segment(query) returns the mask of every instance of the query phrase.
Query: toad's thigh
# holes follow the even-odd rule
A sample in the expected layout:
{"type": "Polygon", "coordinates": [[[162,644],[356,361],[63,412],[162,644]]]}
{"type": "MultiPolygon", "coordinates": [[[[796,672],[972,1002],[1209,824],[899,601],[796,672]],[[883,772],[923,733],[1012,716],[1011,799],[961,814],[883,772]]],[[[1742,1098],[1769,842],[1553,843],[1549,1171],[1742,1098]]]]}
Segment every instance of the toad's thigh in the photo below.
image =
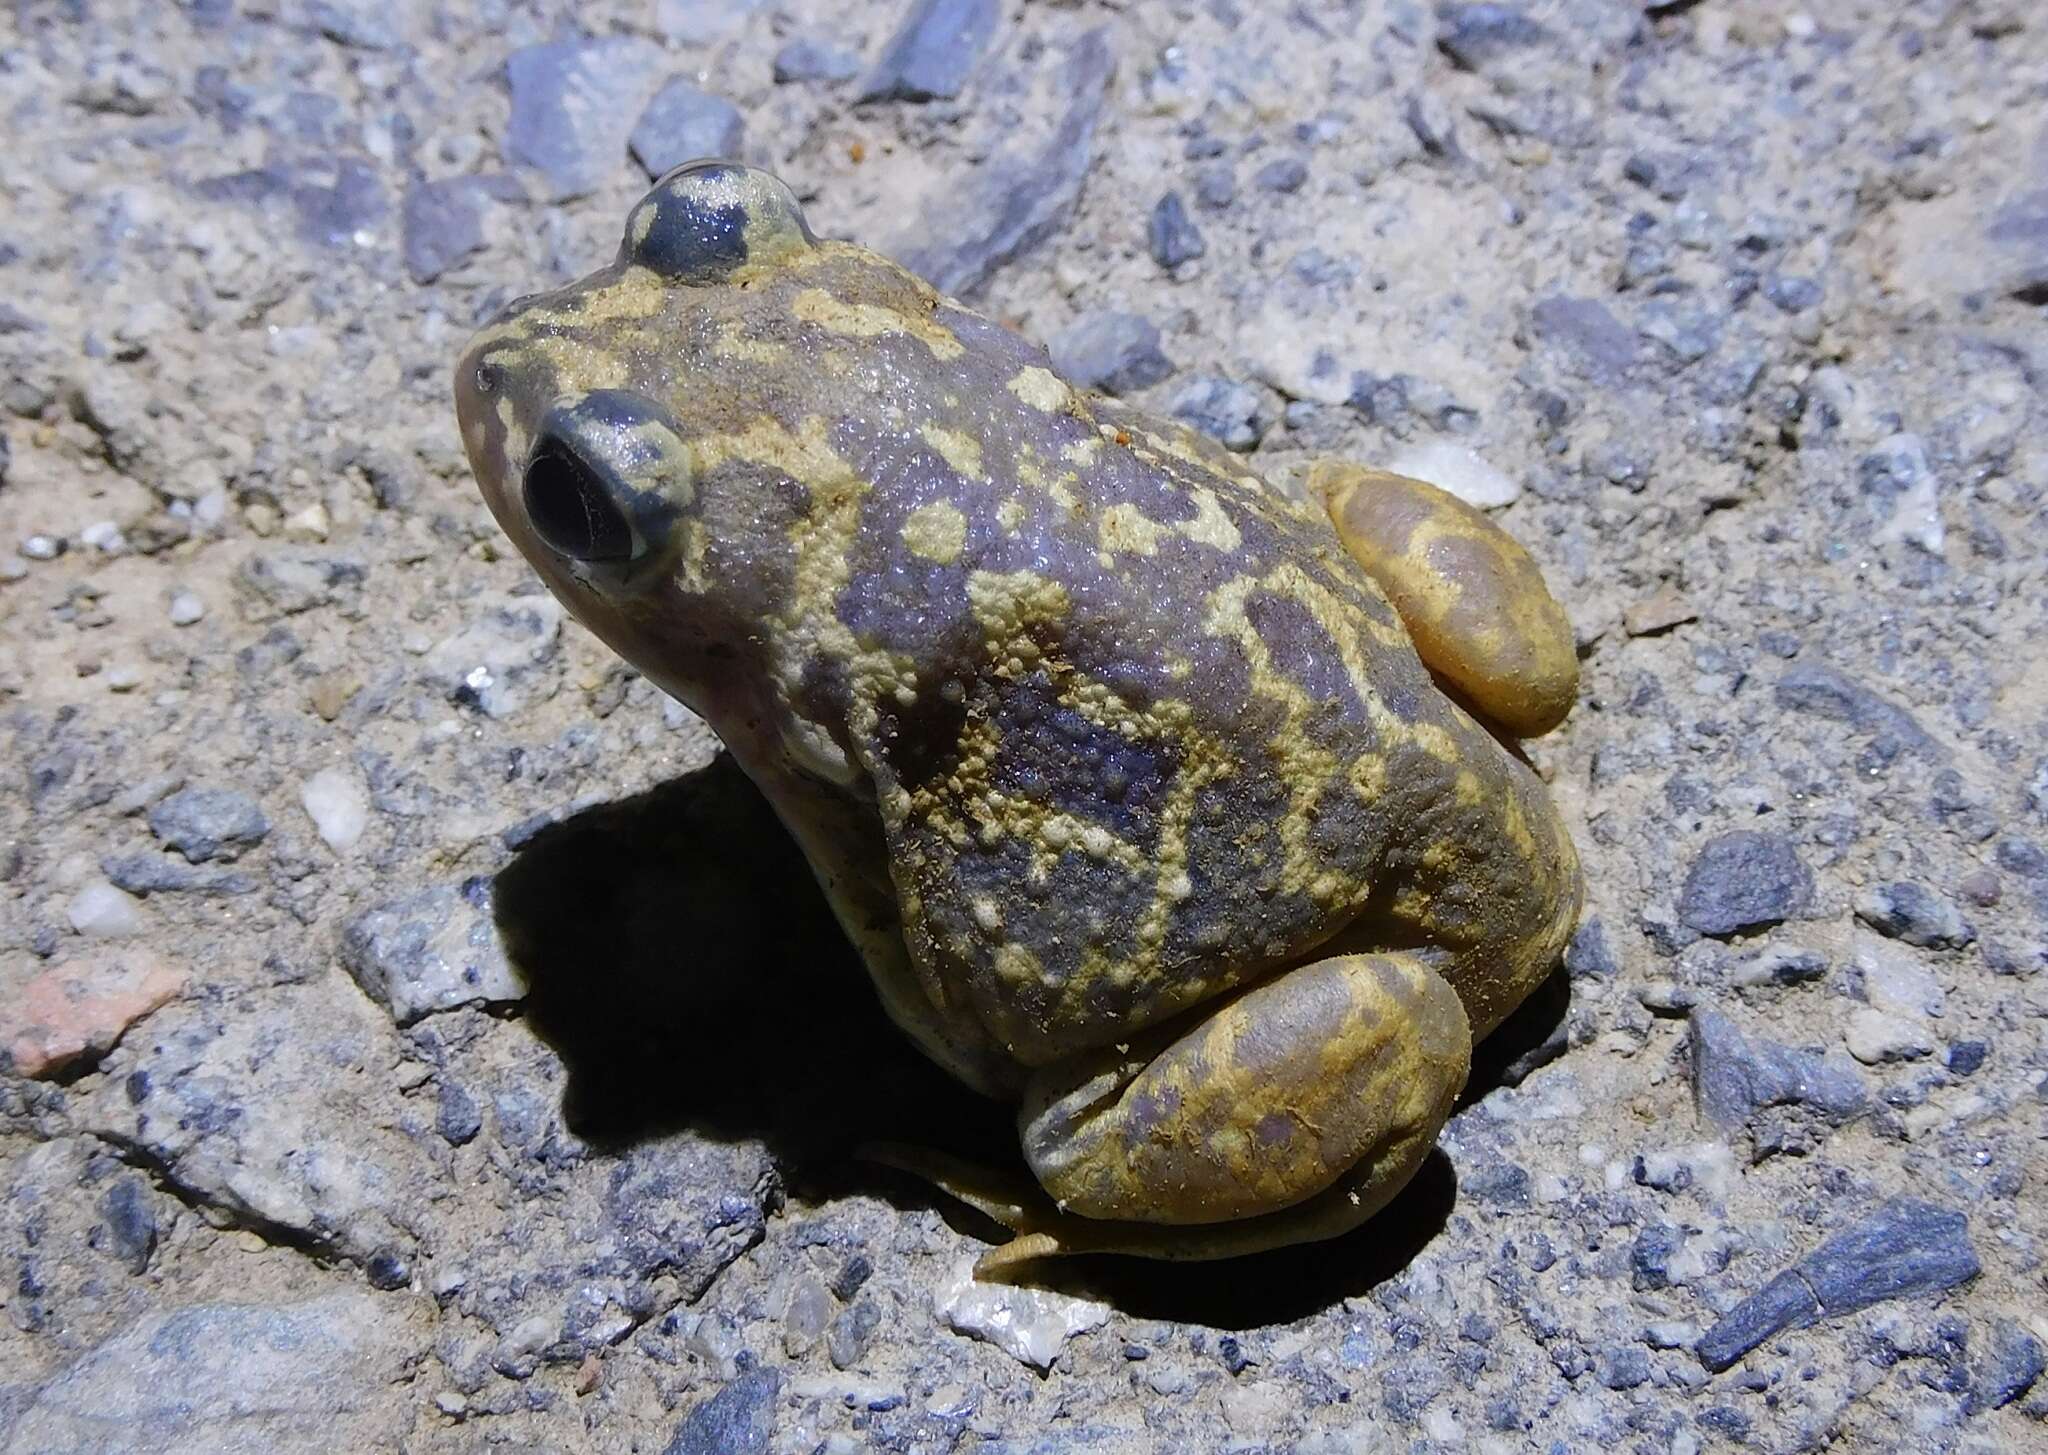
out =
{"type": "Polygon", "coordinates": [[[1251,1217],[1293,1205],[1322,1191],[1369,1158],[1383,1162],[1389,1176],[1405,1182],[1436,1135],[1467,1075],[1471,1042],[1464,1008],[1448,983],[1415,954],[1388,953],[1340,955],[1302,965],[1122,1048],[1113,1047],[1040,1069],[1027,1088],[1019,1119],[1025,1154],[1037,1178],[1066,1211],[1092,1218],[1189,1225],[1251,1217]]]}

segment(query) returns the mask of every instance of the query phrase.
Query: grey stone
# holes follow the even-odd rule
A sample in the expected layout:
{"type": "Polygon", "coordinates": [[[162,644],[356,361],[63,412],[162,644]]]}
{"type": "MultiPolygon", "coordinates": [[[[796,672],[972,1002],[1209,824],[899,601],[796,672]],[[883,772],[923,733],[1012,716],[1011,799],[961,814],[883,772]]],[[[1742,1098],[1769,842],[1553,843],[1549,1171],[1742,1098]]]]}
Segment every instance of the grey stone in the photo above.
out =
{"type": "Polygon", "coordinates": [[[482,188],[471,178],[451,178],[432,182],[416,181],[408,188],[401,209],[401,250],[408,274],[417,284],[429,284],[484,248],[482,188]]]}
{"type": "Polygon", "coordinates": [[[7,1455],[62,1451],[85,1455],[269,1455],[282,1451],[397,1449],[409,1436],[416,1413],[394,1390],[416,1357],[417,1338],[402,1307],[368,1293],[337,1293],[284,1305],[208,1303],[144,1313],[41,1386],[13,1429],[7,1455]]]}
{"type": "Polygon", "coordinates": [[[248,557],[237,571],[234,579],[246,619],[260,622],[351,601],[361,588],[365,572],[360,560],[291,550],[272,550],[248,557]]]}
{"type": "Polygon", "coordinates": [[[1254,176],[1254,184],[1261,190],[1278,194],[1286,194],[1299,190],[1308,178],[1308,165],[1299,158],[1288,157],[1274,160],[1261,167],[1254,176]]]}
{"type": "Polygon", "coordinates": [[[1044,62],[1031,76],[1031,84],[1058,101],[1053,123],[1045,134],[1019,133],[974,171],[965,185],[949,184],[945,197],[933,202],[890,250],[900,261],[947,293],[970,295],[996,272],[1057,232],[1071,215],[1092,162],[1093,143],[1115,64],[1103,31],[1095,30],[1082,35],[1057,62],[1044,62]]]}
{"type": "Polygon", "coordinates": [[[1169,191],[1161,197],[1151,213],[1147,233],[1148,247],[1155,261],[1163,268],[1171,269],[1203,256],[1206,251],[1205,241],[1189,215],[1178,191],[1169,191]]]}
{"type": "Polygon", "coordinates": [[[1478,71],[1503,55],[1541,43],[1549,33],[1517,8],[1500,3],[1447,3],[1437,6],[1438,27],[1436,41],[1439,50],[1462,70],[1478,71]]]}
{"type": "Polygon", "coordinates": [[[1642,1228],[1630,1250],[1630,1263],[1633,1287],[1638,1291],[1654,1291],[1671,1285],[1670,1260],[1682,1249],[1687,1237],[1685,1230],[1667,1223],[1656,1223],[1642,1228]]]}
{"type": "Polygon", "coordinates": [[[1945,1064],[1951,1073],[1959,1077],[1971,1076],[1982,1067],[1989,1054],[1989,1044],[1980,1040],[1955,1041],[1949,1048],[1945,1058],[1945,1064]]]}
{"type": "Polygon", "coordinates": [[[1775,275],[1764,284],[1764,294],[1774,305],[1787,314],[1797,314],[1817,306],[1822,296],[1822,287],[1813,279],[1792,275],[1775,275]]]}
{"type": "Polygon", "coordinates": [[[1820,1317],[1820,1306],[1809,1284],[1797,1270],[1785,1270],[1770,1281],[1763,1289],[1734,1307],[1703,1335],[1695,1346],[1695,1355],[1708,1370],[1720,1373],[1775,1334],[1787,1328],[1808,1326],[1820,1317]]]}
{"type": "Polygon", "coordinates": [[[918,102],[957,97],[994,33],[1002,14],[999,0],[916,0],[862,83],[857,96],[858,101],[895,100],[918,102]]]}
{"type": "Polygon", "coordinates": [[[831,1293],[842,1302],[848,1302],[867,1283],[874,1273],[873,1261],[865,1253],[855,1253],[846,1260],[832,1282],[831,1293]]]}
{"type": "Polygon", "coordinates": [[[824,1334],[833,1311],[830,1294],[817,1278],[805,1274],[793,1287],[785,1307],[783,1341],[785,1353],[797,1359],[816,1346],[824,1334]]]}
{"type": "Polygon", "coordinates": [[[1614,1391],[1633,1389],[1647,1382],[1651,1378],[1652,1368],[1647,1351],[1638,1346],[1623,1345],[1603,1352],[1596,1361],[1596,1375],[1603,1386],[1614,1391]]]}
{"type": "Polygon", "coordinates": [[[786,42],[775,54],[772,64],[773,79],[779,84],[822,83],[836,83],[851,79],[860,71],[859,57],[849,51],[811,38],[799,37],[786,42]]]}
{"type": "Polygon", "coordinates": [[[1229,207],[1236,197],[1237,187],[1235,174],[1227,163],[1218,163],[1201,169],[1196,173],[1194,189],[1197,204],[1205,209],[1215,211],[1229,207]]]}
{"type": "Polygon", "coordinates": [[[339,158],[307,163],[296,170],[287,191],[297,217],[299,236],[309,244],[334,249],[352,247],[380,226],[390,212],[389,200],[377,173],[369,163],[355,158],[339,158]]]}
{"type": "Polygon", "coordinates": [[[130,1174],[116,1178],[99,1200],[99,1209],[108,1232],[110,1248],[132,1275],[146,1271],[157,1243],[158,1231],[154,1194],[141,1176],[130,1174]]]}
{"type": "Polygon", "coordinates": [[[1804,712],[1846,724],[1929,758],[1947,760],[1949,750],[1931,737],[1911,714],[1835,669],[1818,664],[1804,663],[1789,668],[1779,680],[1774,693],[1780,706],[1793,711],[1804,712]]]}
{"type": "Polygon", "coordinates": [[[2048,879],[2048,851],[2031,841],[2017,838],[2002,838],[1994,848],[1994,856],[2000,868],[2028,879],[2048,879]]]}
{"type": "Polygon", "coordinates": [[[1609,978],[1619,973],[1620,964],[1611,947],[1603,921],[1596,916],[1582,921],[1567,944],[1563,957],[1564,968],[1572,978],[1609,978]]]}
{"type": "Polygon", "coordinates": [[[1769,947],[1740,964],[1733,977],[1736,984],[1743,986],[1766,986],[1783,987],[1809,982],[1823,977],[1829,968],[1827,958],[1815,952],[1795,947],[1769,947]]]}
{"type": "Polygon", "coordinates": [[[2048,1367],[2048,1357],[2041,1342],[2016,1321],[2007,1317],[1993,1320],[1984,1341],[1989,1346],[1971,1370],[1970,1389],[1964,1405],[1968,1413],[1977,1414],[2001,1408],[2025,1396],[2048,1367]]]}
{"type": "Polygon", "coordinates": [[[436,1108],[435,1131],[452,1145],[465,1145],[478,1135],[482,1124],[481,1109],[476,1099],[459,1084],[443,1080],[438,1089],[436,1108]]]}
{"type": "Polygon", "coordinates": [[[1680,894],[1678,911],[1681,922],[1704,935],[1725,936],[1769,926],[1804,912],[1812,901],[1813,876],[1790,842],[1778,834],[1752,830],[1739,830],[1717,836],[1703,845],[1689,869],[1680,894]]]}
{"type": "Polygon", "coordinates": [[[1139,314],[1105,312],[1088,315],[1051,338],[1049,351],[1056,370],[1077,387],[1098,389],[1115,396],[1130,393],[1160,382],[1172,372],[1172,364],[1161,351],[1159,329],[1139,314]]]}
{"type": "Polygon", "coordinates": [[[1203,375],[1190,378],[1177,393],[1171,407],[1172,414],[1219,441],[1227,448],[1241,452],[1253,450],[1273,423],[1262,395],[1250,385],[1218,376],[1203,375]]]}
{"type": "Polygon", "coordinates": [[[195,864],[217,859],[231,862],[270,834],[270,824],[258,803],[243,793],[223,788],[189,787],[167,796],[149,809],[148,825],[159,840],[195,864]]]}
{"type": "Polygon", "coordinates": [[[1668,349],[1672,362],[1681,367],[1698,362],[1713,353],[1719,345],[1725,317],[1717,306],[1658,297],[1642,309],[1641,334],[1668,349]]]}
{"type": "Polygon", "coordinates": [[[743,1371],[685,1417],[665,1451],[665,1455],[767,1455],[776,1425],[776,1407],[782,1388],[782,1375],[774,1368],[760,1367],[743,1371]]]}
{"type": "Polygon", "coordinates": [[[1831,1318],[1887,1300],[1940,1292],[1976,1277],[1981,1267],[1968,1235],[1966,1215],[1913,1197],[1891,1199],[1865,1220],[1830,1239],[1799,1265],[1825,1315],[1831,1318]]]}
{"type": "Polygon", "coordinates": [[[621,161],[629,129],[655,84],[664,59],[661,49],[650,41],[628,35],[600,39],[560,41],[524,47],[514,52],[506,64],[511,93],[511,114],[504,145],[508,159],[538,171],[546,184],[546,200],[560,203],[593,191],[614,174],[621,161]]]}
{"type": "Polygon", "coordinates": [[[186,1200],[275,1241],[363,1261],[382,1250],[410,1248],[420,1193],[440,1176],[415,1141],[366,1109],[381,1093],[365,1083],[364,1068],[388,1066],[389,1047],[372,1034],[374,1025],[342,985],[316,980],[294,990],[307,1017],[305,1034],[281,1037],[264,997],[247,996],[223,1003],[177,1001],[152,1015],[146,1036],[130,1036],[107,1058],[105,1081],[73,1109],[80,1129],[135,1152],[186,1200]]]}
{"type": "Polygon", "coordinates": [[[1858,918],[1882,934],[1921,948],[1952,949],[1964,947],[1975,940],[1976,932],[1953,903],[1916,881],[1903,881],[1871,887],[1858,897],[1854,910],[1858,918]]]}
{"type": "Polygon", "coordinates": [[[858,1364],[867,1351],[871,1339],[881,1320],[881,1309],[871,1297],[853,1303],[833,1319],[827,1333],[827,1352],[834,1369],[846,1370],[858,1364]]]}
{"type": "Polygon", "coordinates": [[[1962,1213],[1906,1196],[1889,1201],[1864,1220],[1833,1237],[1724,1316],[1694,1348],[1705,1367],[1718,1373],[1780,1330],[1850,1313],[1883,1301],[1937,1294],[1974,1278],[1982,1270],[1962,1213]]]}
{"type": "Polygon", "coordinates": [[[490,911],[489,892],[481,880],[426,889],[356,914],[342,929],[340,951],[342,962],[366,994],[389,1011],[401,1026],[427,1015],[464,1005],[502,1003],[522,999],[526,986],[508,961],[490,911]]]}
{"type": "Polygon", "coordinates": [[[730,101],[702,90],[682,78],[670,79],[647,105],[630,133],[629,149],[652,180],[688,161],[711,158],[737,159],[745,142],[742,114],[730,101]]]}
{"type": "Polygon", "coordinates": [[[1701,1114],[1725,1132],[1742,1127],[1756,1111],[1769,1106],[1794,1105],[1809,1108],[1829,1124],[1841,1124],[1863,1113],[1870,1103],[1861,1075],[1848,1059],[1798,1051],[1760,1037],[1746,1037],[1727,1015],[1709,1007],[1698,1007],[1690,1015],[1694,1101],[1701,1114]]]}
{"type": "Polygon", "coordinates": [[[1610,385],[1621,382],[1640,359],[1640,346],[1636,333],[1621,323],[1600,300],[1559,296],[1545,298],[1536,304],[1530,317],[1536,338],[1561,350],[1577,371],[1595,383],[1610,385]]]}
{"type": "Polygon", "coordinates": [[[102,871],[112,883],[128,893],[146,896],[155,893],[191,893],[213,896],[228,896],[252,893],[260,886],[253,877],[242,871],[203,871],[166,853],[137,852],[123,855],[109,855],[101,861],[102,871]]]}

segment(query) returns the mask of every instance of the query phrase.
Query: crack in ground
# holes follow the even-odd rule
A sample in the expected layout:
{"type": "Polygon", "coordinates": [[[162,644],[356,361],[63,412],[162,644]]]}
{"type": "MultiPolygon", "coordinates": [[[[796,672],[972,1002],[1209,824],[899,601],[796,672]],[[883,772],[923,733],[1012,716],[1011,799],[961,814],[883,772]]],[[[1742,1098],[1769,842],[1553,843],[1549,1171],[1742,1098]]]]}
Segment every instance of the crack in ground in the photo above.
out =
{"type": "Polygon", "coordinates": [[[74,1133],[105,1146],[117,1160],[146,1176],[158,1190],[218,1229],[253,1233],[269,1246],[296,1252],[327,1268],[343,1263],[358,1267],[362,1261],[339,1249],[331,1240],[314,1231],[282,1223],[213,1195],[182,1178],[171,1161],[140,1141],[113,1132],[80,1129],[74,1133]]]}

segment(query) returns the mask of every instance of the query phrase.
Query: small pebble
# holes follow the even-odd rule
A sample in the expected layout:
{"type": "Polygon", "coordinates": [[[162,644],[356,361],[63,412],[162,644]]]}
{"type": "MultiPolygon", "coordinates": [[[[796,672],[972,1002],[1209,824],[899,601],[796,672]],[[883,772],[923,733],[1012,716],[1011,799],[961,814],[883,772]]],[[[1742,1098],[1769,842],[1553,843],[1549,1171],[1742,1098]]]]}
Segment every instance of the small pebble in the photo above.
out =
{"type": "Polygon", "coordinates": [[[326,768],[315,773],[302,784],[301,803],[323,840],[338,853],[345,853],[359,841],[367,825],[368,801],[361,785],[353,773],[337,768],[326,768]]]}
{"type": "Polygon", "coordinates": [[[329,514],[323,504],[316,502],[285,518],[283,523],[286,534],[291,538],[307,542],[318,542],[327,540],[331,527],[329,514]]]}
{"type": "Polygon", "coordinates": [[[66,545],[62,539],[42,534],[36,534],[23,539],[20,549],[22,555],[32,560],[45,561],[54,559],[63,553],[66,545]]]}
{"type": "Polygon", "coordinates": [[[23,556],[13,553],[0,554],[0,582],[13,582],[25,578],[29,570],[29,563],[23,556]]]}
{"type": "Polygon", "coordinates": [[[143,926],[138,901],[103,879],[95,879],[80,889],[66,905],[66,918],[76,933],[92,938],[118,938],[138,934],[143,926]]]}
{"type": "Polygon", "coordinates": [[[1509,505],[1521,495],[1521,485],[1470,448],[1440,439],[1402,448],[1385,466],[1391,472],[1424,481],[1479,509],[1493,509],[1509,505]]]}
{"type": "Polygon", "coordinates": [[[1282,158],[1269,163],[1259,169],[1254,178],[1255,183],[1261,190],[1283,194],[1297,191],[1305,182],[1308,175],[1307,165],[1298,158],[1282,158]]]}
{"type": "Polygon", "coordinates": [[[123,663],[112,666],[105,673],[104,681],[109,690],[118,693],[126,693],[140,685],[143,679],[141,671],[132,664],[123,663]]]}
{"type": "Polygon", "coordinates": [[[1844,1040],[1851,1055],[1866,1065],[1922,1058],[1932,1053],[1936,1046],[1925,1027],[1914,1019],[1869,1007],[1862,1007],[1849,1017],[1844,1030],[1844,1040]]]}
{"type": "Polygon", "coordinates": [[[1624,629],[1630,637],[1654,636],[1698,619],[1698,612],[1668,583],[1664,583],[1649,597],[1626,608],[1623,615],[1624,629]]]}
{"type": "Polygon", "coordinates": [[[181,589],[173,595],[168,605],[168,618],[172,625],[181,627],[195,624],[204,617],[206,609],[203,600],[193,592],[181,589]]]}
{"type": "Polygon", "coordinates": [[[773,79],[780,84],[811,82],[837,82],[852,79],[860,70],[860,59],[850,52],[825,43],[805,38],[789,40],[776,54],[772,64],[773,79]]]}
{"type": "Polygon", "coordinates": [[[116,554],[125,547],[125,540],[117,524],[110,520],[101,520],[86,526],[79,534],[80,542],[106,554],[116,554]]]}
{"type": "Polygon", "coordinates": [[[1189,216],[1179,192],[1167,192],[1157,203],[1151,215],[1147,234],[1149,250],[1160,267],[1170,269],[1203,256],[1207,250],[1205,240],[1189,216]]]}

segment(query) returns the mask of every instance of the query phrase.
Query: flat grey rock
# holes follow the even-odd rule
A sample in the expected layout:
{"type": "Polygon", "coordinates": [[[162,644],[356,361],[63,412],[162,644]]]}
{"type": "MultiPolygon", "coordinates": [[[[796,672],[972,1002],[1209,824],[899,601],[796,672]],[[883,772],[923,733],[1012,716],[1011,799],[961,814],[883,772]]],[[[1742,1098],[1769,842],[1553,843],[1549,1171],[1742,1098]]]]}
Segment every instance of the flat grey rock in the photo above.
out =
{"type": "Polygon", "coordinates": [[[507,159],[539,171],[548,200],[562,202],[592,192],[615,174],[623,159],[626,141],[643,99],[653,91],[663,56],[658,46],[637,37],[616,36],[595,40],[560,41],[526,47],[510,55],[507,65],[512,107],[504,142],[507,159]]]}
{"type": "Polygon", "coordinates": [[[1847,1314],[1886,1300],[1934,1296],[1976,1277],[1982,1269],[1962,1213],[1913,1198],[1896,1198],[1824,1244],[1723,1317],[1695,1346],[1700,1361],[1711,1371],[1722,1371],[1779,1331],[1847,1314]]]}
{"type": "Polygon", "coordinates": [[[629,138],[630,149],[651,180],[686,162],[708,158],[738,158],[744,147],[744,122],[739,110],[723,97],[713,95],[678,77],[665,84],[642,113],[629,138]]]}
{"type": "Polygon", "coordinates": [[[1685,925],[1706,935],[1724,936],[1765,927],[1802,914],[1813,899],[1814,880],[1794,846],[1780,834],[1741,829],[1715,837],[1700,848],[1688,870],[1679,897],[1679,917],[1685,925]]]}
{"type": "Polygon", "coordinates": [[[418,1329],[402,1302],[365,1293],[327,1295],[285,1305],[210,1303],[148,1313],[41,1386],[16,1423],[5,1447],[9,1455],[100,1455],[280,1455],[350,1449],[397,1448],[415,1419],[401,1381],[417,1359],[418,1329]]]}
{"type": "Polygon", "coordinates": [[[860,86],[857,99],[862,101],[897,100],[920,102],[957,97],[995,31],[1003,13],[998,0],[912,0],[903,19],[860,86]]]}
{"type": "Polygon", "coordinates": [[[1094,138],[1115,64],[1103,30],[1086,32],[1063,55],[1041,59],[1025,81],[1036,93],[1059,98],[1049,128],[1035,135],[1012,136],[963,186],[951,188],[890,252],[946,292],[971,295],[995,273],[1056,233],[1076,204],[1093,155],[1094,138]]]}

